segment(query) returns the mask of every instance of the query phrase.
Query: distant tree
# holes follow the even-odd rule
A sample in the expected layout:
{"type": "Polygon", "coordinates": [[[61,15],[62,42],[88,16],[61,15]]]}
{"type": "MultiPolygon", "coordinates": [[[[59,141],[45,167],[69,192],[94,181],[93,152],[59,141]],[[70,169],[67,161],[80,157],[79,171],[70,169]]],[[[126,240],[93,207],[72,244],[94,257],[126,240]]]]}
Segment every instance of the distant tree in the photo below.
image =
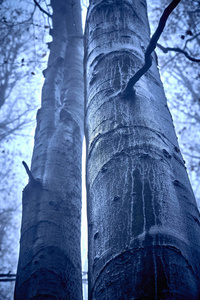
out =
{"type": "Polygon", "coordinates": [[[2,141],[11,135],[19,133],[20,129],[27,125],[29,123],[34,121],[29,119],[31,111],[36,109],[37,103],[33,99],[35,98],[29,93],[34,90],[31,86],[35,80],[33,78],[39,65],[41,68],[41,62],[40,58],[44,57],[44,50],[40,49],[38,43],[37,50],[34,41],[30,42],[30,35],[32,35],[34,40],[38,38],[35,35],[34,13],[35,11],[34,7],[30,5],[24,9],[23,2],[15,4],[15,1],[7,1],[5,0],[0,11],[1,18],[0,29],[1,36],[0,37],[1,46],[0,65],[0,107],[1,111],[0,132],[0,141],[2,141]],[[21,87],[21,83],[27,88],[22,94],[21,87]],[[38,51],[37,55],[34,51],[38,51]]]}
{"type": "Polygon", "coordinates": [[[17,264],[19,232],[21,209],[20,193],[25,183],[25,178],[21,164],[22,158],[29,159],[29,150],[32,138],[31,131],[34,129],[36,108],[38,107],[38,103],[37,99],[39,94],[39,85],[43,82],[41,67],[46,61],[47,47],[44,39],[45,33],[49,27],[47,21],[41,18],[35,10],[34,5],[25,1],[3,0],[0,6],[0,98],[0,175],[1,186],[0,191],[1,200],[0,209],[0,274],[3,275],[9,274],[7,278],[0,278],[0,299],[11,300],[13,293],[13,283],[6,280],[13,280],[10,274],[15,274],[17,264]]]}

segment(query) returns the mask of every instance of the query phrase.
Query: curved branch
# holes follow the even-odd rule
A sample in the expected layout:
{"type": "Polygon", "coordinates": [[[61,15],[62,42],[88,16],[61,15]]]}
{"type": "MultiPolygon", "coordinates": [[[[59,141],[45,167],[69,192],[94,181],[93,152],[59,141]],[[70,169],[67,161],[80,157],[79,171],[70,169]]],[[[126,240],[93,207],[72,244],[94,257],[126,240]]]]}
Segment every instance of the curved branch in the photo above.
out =
{"type": "Polygon", "coordinates": [[[187,46],[188,42],[190,42],[196,38],[200,35],[200,32],[198,32],[198,33],[194,35],[190,38],[186,40],[184,48],[187,46]]]}
{"type": "Polygon", "coordinates": [[[36,6],[45,14],[49,17],[52,18],[52,15],[50,14],[41,7],[39,3],[35,0],[33,0],[36,6]]]}
{"type": "Polygon", "coordinates": [[[195,59],[197,58],[192,57],[185,51],[179,48],[177,48],[165,47],[158,43],[157,42],[157,47],[161,49],[164,53],[169,53],[167,52],[172,51],[177,52],[183,54],[190,60],[194,62],[200,62],[200,59],[195,59]]]}
{"type": "Polygon", "coordinates": [[[133,77],[129,79],[129,81],[124,91],[126,93],[134,92],[133,91],[133,87],[137,81],[141,78],[141,76],[145,74],[151,66],[152,65],[152,61],[151,54],[154,50],[156,48],[157,42],[164,29],[166,22],[168,18],[171,13],[175,8],[181,0],[173,0],[165,9],[161,17],[157,28],[151,39],[149,44],[146,50],[145,55],[145,62],[144,66],[141,69],[137,71],[133,77]]]}

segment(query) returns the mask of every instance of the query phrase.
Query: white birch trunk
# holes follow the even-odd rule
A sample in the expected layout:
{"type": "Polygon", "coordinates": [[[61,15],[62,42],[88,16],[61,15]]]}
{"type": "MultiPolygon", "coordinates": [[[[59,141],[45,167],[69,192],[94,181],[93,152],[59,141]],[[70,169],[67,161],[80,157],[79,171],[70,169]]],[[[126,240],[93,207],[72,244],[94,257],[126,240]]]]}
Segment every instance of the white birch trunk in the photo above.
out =
{"type": "Polygon", "coordinates": [[[26,186],[23,193],[23,210],[20,249],[15,295],[15,300],[36,299],[82,299],[82,285],[80,239],[81,213],[81,168],[83,129],[83,45],[80,1],[60,0],[51,0],[53,11],[53,29],[51,33],[53,40],[51,44],[48,66],[44,73],[46,77],[42,92],[42,106],[37,115],[37,124],[31,170],[35,180],[26,186]]]}
{"type": "Polygon", "coordinates": [[[86,122],[87,172],[89,263],[89,299],[189,299],[200,299],[200,262],[200,223],[199,214],[183,160],[180,152],[171,116],[167,104],[155,59],[151,68],[135,85],[136,94],[124,98],[120,95],[128,80],[144,64],[144,52],[149,42],[149,27],[146,9],[146,1],[130,0],[121,1],[113,0],[104,1],[100,0],[90,1],[87,19],[85,45],[86,101],[85,108],[86,122]]]}

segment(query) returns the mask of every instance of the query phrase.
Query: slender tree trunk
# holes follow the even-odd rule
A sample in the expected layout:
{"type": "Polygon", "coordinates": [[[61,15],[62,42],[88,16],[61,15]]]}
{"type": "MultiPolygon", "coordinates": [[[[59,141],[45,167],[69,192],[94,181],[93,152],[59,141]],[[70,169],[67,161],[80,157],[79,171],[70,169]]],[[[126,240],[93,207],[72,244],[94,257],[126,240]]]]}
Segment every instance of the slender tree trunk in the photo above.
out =
{"type": "Polygon", "coordinates": [[[80,4],[78,0],[73,1],[51,0],[53,11],[53,29],[51,33],[53,40],[51,44],[48,66],[44,73],[46,77],[42,92],[42,106],[37,115],[37,124],[31,170],[34,178],[30,178],[29,184],[25,188],[23,192],[23,208],[20,251],[15,292],[15,299],[78,299],[82,299],[82,285],[80,239],[81,211],[81,159],[83,132],[83,46],[80,4]]]}
{"type": "Polygon", "coordinates": [[[154,58],[153,67],[135,84],[136,94],[123,97],[121,93],[129,78],[144,64],[144,52],[149,42],[149,27],[146,8],[146,1],[130,0],[119,1],[115,0],[104,1],[100,0],[92,0],[90,4],[87,17],[85,45],[86,98],[85,113],[86,119],[87,168],[89,263],[89,299],[189,299],[200,299],[200,262],[200,223],[199,214],[183,160],[180,152],[172,121],[154,58]]]}

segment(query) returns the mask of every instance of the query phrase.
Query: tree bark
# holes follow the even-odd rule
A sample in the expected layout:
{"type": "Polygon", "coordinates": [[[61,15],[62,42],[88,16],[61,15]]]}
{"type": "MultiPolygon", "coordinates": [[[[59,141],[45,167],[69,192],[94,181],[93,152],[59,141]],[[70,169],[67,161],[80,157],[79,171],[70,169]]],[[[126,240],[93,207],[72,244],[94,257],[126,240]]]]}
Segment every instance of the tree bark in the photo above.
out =
{"type": "Polygon", "coordinates": [[[154,56],[152,68],[135,84],[135,93],[123,95],[123,91],[129,78],[144,64],[144,54],[149,42],[149,28],[146,5],[146,1],[126,0],[122,1],[114,0],[105,1],[99,0],[92,0],[88,11],[85,35],[85,71],[86,93],[85,114],[86,120],[87,174],[88,218],[89,264],[89,299],[189,299],[200,299],[200,262],[200,219],[195,199],[188,178],[185,166],[179,148],[171,116],[168,107],[154,56]]]}
{"type": "Polygon", "coordinates": [[[30,299],[82,299],[82,285],[80,239],[81,211],[81,168],[83,129],[83,46],[80,1],[51,0],[53,11],[53,28],[50,32],[53,39],[51,45],[48,66],[44,72],[45,80],[42,92],[42,105],[37,115],[37,124],[31,169],[33,177],[23,191],[23,204],[20,251],[15,292],[15,300],[30,299]]]}

